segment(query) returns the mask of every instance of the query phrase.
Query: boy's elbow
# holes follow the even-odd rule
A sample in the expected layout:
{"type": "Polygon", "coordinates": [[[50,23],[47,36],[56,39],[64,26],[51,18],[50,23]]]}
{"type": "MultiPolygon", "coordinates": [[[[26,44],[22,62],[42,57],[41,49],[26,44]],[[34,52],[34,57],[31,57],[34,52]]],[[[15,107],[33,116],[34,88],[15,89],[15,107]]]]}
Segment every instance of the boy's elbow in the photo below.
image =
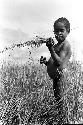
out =
{"type": "Polygon", "coordinates": [[[63,64],[63,60],[60,59],[58,63],[59,63],[59,67],[60,66],[63,64]]]}
{"type": "Polygon", "coordinates": [[[63,62],[60,58],[59,60],[53,61],[56,63],[54,64],[58,66],[57,67],[61,66],[63,62]]]}

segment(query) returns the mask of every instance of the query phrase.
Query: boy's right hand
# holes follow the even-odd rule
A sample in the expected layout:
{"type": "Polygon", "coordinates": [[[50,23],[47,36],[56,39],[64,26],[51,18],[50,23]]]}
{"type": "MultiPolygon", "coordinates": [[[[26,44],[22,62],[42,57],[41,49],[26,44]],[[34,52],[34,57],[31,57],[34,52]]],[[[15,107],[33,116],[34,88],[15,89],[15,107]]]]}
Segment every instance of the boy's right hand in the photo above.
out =
{"type": "Polygon", "coordinates": [[[54,42],[52,38],[50,37],[48,40],[47,38],[46,45],[49,49],[54,45],[54,42]]]}

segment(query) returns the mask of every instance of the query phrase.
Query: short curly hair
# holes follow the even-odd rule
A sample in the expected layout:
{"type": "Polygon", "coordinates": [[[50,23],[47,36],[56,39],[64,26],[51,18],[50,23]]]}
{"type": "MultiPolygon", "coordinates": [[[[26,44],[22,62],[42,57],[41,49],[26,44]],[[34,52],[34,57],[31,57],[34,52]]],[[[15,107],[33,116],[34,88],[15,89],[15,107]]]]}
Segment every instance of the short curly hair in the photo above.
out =
{"type": "Polygon", "coordinates": [[[70,33],[70,24],[68,20],[64,17],[62,17],[58,19],[54,22],[54,31],[55,33],[55,28],[58,22],[64,23],[64,25],[68,33],[70,33]]]}

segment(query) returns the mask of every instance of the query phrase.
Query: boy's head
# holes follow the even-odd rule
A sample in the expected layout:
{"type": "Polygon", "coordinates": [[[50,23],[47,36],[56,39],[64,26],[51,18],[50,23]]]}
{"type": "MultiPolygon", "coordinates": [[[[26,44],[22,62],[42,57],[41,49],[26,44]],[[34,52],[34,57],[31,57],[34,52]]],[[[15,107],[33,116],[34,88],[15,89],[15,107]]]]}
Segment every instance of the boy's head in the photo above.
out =
{"type": "Polygon", "coordinates": [[[54,22],[54,33],[56,38],[58,42],[63,42],[67,36],[70,32],[70,24],[68,20],[66,18],[62,17],[58,19],[54,22]]]}

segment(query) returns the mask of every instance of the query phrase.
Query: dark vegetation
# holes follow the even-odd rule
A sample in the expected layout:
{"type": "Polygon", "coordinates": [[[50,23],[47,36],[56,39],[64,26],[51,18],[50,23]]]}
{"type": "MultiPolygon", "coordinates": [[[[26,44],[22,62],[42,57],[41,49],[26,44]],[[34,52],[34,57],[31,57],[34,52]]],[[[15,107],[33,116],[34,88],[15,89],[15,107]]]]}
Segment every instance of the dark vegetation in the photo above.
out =
{"type": "MultiPolygon", "coordinates": [[[[57,104],[54,96],[53,89],[53,85],[52,81],[49,77],[46,70],[46,67],[41,65],[35,64],[34,63],[28,64],[27,63],[22,65],[10,63],[9,62],[7,63],[3,63],[3,64],[0,70],[0,120],[2,120],[3,124],[4,125],[52,125],[57,124],[57,107],[56,109],[57,104]]],[[[69,119],[70,124],[73,123],[77,122],[79,123],[83,123],[83,72],[81,68],[81,64],[78,63],[74,61],[68,63],[67,72],[65,69],[63,72],[63,76],[61,81],[60,81],[63,87],[62,88],[62,94],[63,94],[62,98],[64,101],[64,109],[66,110],[67,116],[68,121],[69,119]]]]}

